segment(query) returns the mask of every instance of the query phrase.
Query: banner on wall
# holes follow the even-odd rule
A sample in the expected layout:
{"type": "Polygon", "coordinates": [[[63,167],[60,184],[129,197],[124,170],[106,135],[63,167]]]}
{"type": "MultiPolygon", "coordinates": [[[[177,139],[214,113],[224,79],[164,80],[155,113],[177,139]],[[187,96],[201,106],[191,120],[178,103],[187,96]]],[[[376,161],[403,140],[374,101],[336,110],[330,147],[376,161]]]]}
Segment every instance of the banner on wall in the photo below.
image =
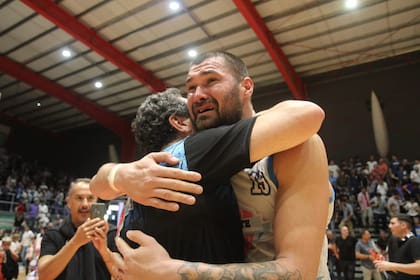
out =
{"type": "Polygon", "coordinates": [[[386,124],[382,109],[381,108],[380,103],[374,91],[372,89],[371,96],[371,110],[373,129],[375,141],[378,153],[382,157],[386,157],[388,153],[389,145],[388,137],[388,133],[386,124]]]}

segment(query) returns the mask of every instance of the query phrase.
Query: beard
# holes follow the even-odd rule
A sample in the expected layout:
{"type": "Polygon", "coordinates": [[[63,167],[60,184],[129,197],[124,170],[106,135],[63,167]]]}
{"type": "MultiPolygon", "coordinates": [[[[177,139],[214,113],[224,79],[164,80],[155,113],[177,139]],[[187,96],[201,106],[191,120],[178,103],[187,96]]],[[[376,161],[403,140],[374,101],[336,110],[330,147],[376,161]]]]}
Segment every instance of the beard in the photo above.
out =
{"type": "Polygon", "coordinates": [[[213,99],[212,103],[216,105],[213,114],[209,115],[195,117],[194,124],[196,131],[199,131],[224,125],[230,125],[235,123],[242,119],[242,101],[239,94],[239,89],[235,88],[236,89],[232,89],[231,94],[224,95],[223,100],[223,105],[222,109],[213,99]]]}

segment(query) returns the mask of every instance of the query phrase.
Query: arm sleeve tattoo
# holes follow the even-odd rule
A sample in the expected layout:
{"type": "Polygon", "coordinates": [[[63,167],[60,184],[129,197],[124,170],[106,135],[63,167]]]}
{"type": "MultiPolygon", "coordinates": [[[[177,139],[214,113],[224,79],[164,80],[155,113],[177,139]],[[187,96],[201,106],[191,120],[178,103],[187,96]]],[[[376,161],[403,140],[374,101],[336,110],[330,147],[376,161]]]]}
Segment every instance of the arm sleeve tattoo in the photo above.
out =
{"type": "Polygon", "coordinates": [[[291,271],[274,261],[268,262],[234,264],[218,265],[213,265],[198,263],[184,262],[182,266],[178,270],[178,274],[182,280],[193,280],[216,279],[230,280],[237,279],[262,280],[266,279],[275,280],[301,280],[302,276],[299,270],[291,271]]]}

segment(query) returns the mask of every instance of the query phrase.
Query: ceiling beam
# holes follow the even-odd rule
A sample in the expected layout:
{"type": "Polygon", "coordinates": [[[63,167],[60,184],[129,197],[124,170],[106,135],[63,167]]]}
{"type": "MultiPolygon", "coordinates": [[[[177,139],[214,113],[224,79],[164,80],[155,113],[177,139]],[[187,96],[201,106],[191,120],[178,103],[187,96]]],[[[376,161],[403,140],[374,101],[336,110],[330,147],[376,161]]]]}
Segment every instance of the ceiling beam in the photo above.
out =
{"type": "Polygon", "coordinates": [[[117,115],[98,106],[94,103],[50,80],[34,72],[23,65],[12,60],[4,56],[0,55],[0,71],[35,88],[69,104],[97,121],[97,122],[113,131],[115,133],[121,136],[127,134],[127,131],[131,131],[129,122],[121,118],[117,115]]]}
{"type": "Polygon", "coordinates": [[[246,20],[251,28],[253,29],[259,39],[263,44],[273,60],[273,61],[280,72],[287,85],[296,99],[302,100],[307,98],[305,86],[302,80],[296,72],[270,30],[269,29],[263,19],[259,14],[255,7],[250,0],[232,0],[246,20]]]}
{"type": "Polygon", "coordinates": [[[153,92],[159,92],[165,90],[166,86],[164,82],[158,78],[151,72],[143,68],[136,62],[127,56],[126,54],[119,50],[102,37],[93,29],[82,23],[75,17],[50,0],[20,0],[25,4],[41,15],[46,18],[54,24],[62,29],[100,55],[112,63],[135,79],[139,81],[146,86],[153,92]]]}

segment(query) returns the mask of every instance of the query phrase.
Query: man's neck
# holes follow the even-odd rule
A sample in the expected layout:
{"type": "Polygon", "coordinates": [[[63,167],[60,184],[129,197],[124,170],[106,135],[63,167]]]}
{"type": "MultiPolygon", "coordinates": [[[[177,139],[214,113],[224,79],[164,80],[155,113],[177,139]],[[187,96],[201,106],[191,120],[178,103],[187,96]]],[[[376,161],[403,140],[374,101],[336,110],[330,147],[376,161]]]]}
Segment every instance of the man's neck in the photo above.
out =
{"type": "Polygon", "coordinates": [[[397,237],[401,239],[406,239],[406,238],[411,236],[412,235],[414,234],[409,230],[407,230],[406,232],[397,237]]]}
{"type": "Polygon", "coordinates": [[[250,104],[246,106],[243,106],[242,117],[242,119],[245,119],[250,118],[256,115],[256,113],[252,105],[253,104],[250,104]]]}

